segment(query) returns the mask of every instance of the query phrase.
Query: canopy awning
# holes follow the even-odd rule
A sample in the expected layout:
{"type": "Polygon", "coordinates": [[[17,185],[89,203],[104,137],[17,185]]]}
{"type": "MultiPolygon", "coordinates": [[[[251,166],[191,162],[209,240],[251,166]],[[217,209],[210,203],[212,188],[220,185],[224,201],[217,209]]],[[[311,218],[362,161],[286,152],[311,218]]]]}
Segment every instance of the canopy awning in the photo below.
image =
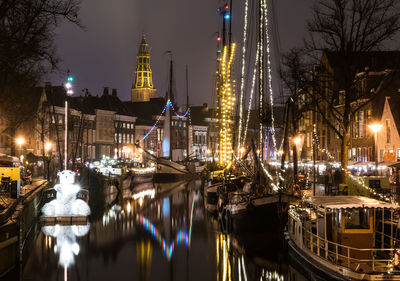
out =
{"type": "Polygon", "coordinates": [[[389,165],[388,166],[388,167],[395,168],[400,168],[400,162],[394,162],[393,164],[389,165]]]}
{"type": "Polygon", "coordinates": [[[384,161],[383,162],[379,162],[378,165],[380,167],[388,167],[392,165],[397,163],[398,162],[384,161]]]}
{"type": "Polygon", "coordinates": [[[396,209],[400,209],[400,206],[397,204],[389,203],[370,198],[361,196],[313,196],[304,199],[304,203],[305,202],[316,207],[328,209],[336,209],[359,208],[381,208],[396,209]]]}

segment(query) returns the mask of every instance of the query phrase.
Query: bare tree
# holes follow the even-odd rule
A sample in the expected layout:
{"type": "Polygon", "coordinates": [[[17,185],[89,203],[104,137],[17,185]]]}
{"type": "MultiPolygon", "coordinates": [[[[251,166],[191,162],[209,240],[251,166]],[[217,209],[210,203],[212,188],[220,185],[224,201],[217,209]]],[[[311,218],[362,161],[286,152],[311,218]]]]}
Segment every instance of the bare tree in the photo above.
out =
{"type": "MultiPolygon", "coordinates": [[[[349,134],[354,114],[370,100],[360,103],[360,97],[357,91],[357,85],[367,74],[360,75],[368,64],[368,57],[372,51],[377,51],[397,34],[400,28],[399,0],[316,0],[313,7],[313,17],[308,22],[308,37],[305,41],[305,50],[309,58],[318,66],[308,80],[303,81],[303,88],[309,94],[313,96],[314,109],[328,125],[341,139],[341,167],[347,167],[348,161],[349,134]]],[[[347,181],[346,174],[342,180],[347,181]]]]}
{"type": "Polygon", "coordinates": [[[2,0],[0,6],[0,112],[7,124],[7,133],[11,140],[11,152],[15,153],[15,146],[14,142],[15,132],[21,124],[32,118],[34,110],[26,99],[29,95],[29,90],[37,84],[45,73],[56,69],[60,60],[56,54],[54,38],[56,28],[63,19],[80,26],[78,18],[80,0],[2,0]]]}

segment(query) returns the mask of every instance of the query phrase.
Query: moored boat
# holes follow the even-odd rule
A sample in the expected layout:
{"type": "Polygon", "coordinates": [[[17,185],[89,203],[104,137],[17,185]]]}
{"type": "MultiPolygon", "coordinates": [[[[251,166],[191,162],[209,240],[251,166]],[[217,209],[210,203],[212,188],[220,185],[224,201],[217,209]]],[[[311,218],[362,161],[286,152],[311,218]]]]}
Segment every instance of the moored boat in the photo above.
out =
{"type": "Polygon", "coordinates": [[[171,160],[163,158],[157,158],[156,161],[156,165],[154,177],[154,180],[160,182],[167,182],[174,181],[191,178],[195,175],[189,171],[185,165],[183,165],[171,160]]]}
{"type": "Polygon", "coordinates": [[[132,182],[135,184],[140,183],[150,182],[154,179],[153,178],[155,172],[155,168],[154,166],[152,167],[136,167],[130,168],[130,171],[133,176],[133,178],[132,182]]]}
{"type": "Polygon", "coordinates": [[[290,255],[294,260],[300,261],[314,270],[336,280],[400,280],[399,253],[399,242],[397,238],[398,212],[400,208],[397,204],[388,203],[369,198],[358,196],[317,196],[304,199],[298,206],[291,206],[289,211],[288,240],[290,255]]]}

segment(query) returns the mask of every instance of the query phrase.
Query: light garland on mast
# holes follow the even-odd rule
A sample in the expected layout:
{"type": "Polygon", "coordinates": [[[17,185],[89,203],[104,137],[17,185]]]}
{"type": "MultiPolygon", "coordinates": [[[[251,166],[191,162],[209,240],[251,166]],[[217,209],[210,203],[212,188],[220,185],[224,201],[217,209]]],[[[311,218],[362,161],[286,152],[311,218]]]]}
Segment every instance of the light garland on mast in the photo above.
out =
{"type": "MultiPolygon", "coordinates": [[[[267,64],[268,84],[269,96],[270,100],[271,116],[271,133],[273,144],[273,148],[275,151],[276,145],[275,131],[274,108],[273,98],[272,83],[272,78],[271,63],[270,48],[269,31],[268,24],[269,26],[268,19],[268,8],[266,0],[261,0],[263,1],[262,3],[264,15],[265,24],[266,32],[266,42],[267,60],[267,64]]],[[[274,155],[275,157],[275,152],[274,155]]]]}
{"type": "Polygon", "coordinates": [[[253,72],[252,83],[251,87],[249,103],[246,121],[245,120],[245,124],[244,137],[243,135],[241,146],[243,146],[246,140],[248,128],[249,121],[250,119],[251,105],[252,105],[255,88],[256,77],[257,73],[257,67],[259,59],[259,55],[260,49],[259,44],[257,44],[256,57],[254,64],[254,68],[253,72]]]}
{"type": "Polygon", "coordinates": [[[221,121],[219,147],[219,160],[220,164],[224,166],[232,160],[232,133],[231,129],[232,121],[232,113],[234,108],[234,104],[235,98],[232,94],[231,81],[231,69],[235,51],[236,46],[235,42],[231,45],[229,57],[228,59],[228,50],[227,46],[224,47],[222,57],[221,65],[222,71],[221,70],[222,85],[220,94],[221,106],[220,110],[221,112],[221,121]]]}
{"type": "MultiPolygon", "coordinates": [[[[245,1],[244,22],[243,36],[242,57],[242,65],[241,74],[240,89],[239,110],[239,119],[238,140],[238,152],[242,144],[241,140],[242,130],[243,125],[242,123],[243,117],[244,95],[244,81],[246,61],[245,59],[246,57],[246,42],[247,38],[248,16],[248,0],[245,1]]],[[[243,143],[246,142],[244,138],[243,143]]]]}

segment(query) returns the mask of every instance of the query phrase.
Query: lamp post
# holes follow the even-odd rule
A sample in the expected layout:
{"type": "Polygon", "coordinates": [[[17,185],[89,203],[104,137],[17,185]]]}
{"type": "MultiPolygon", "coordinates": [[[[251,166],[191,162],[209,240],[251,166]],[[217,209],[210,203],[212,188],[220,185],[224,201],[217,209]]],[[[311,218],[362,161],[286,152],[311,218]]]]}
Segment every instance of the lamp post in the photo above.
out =
{"type": "Polygon", "coordinates": [[[72,83],[74,80],[73,76],[71,76],[69,71],[68,69],[68,74],[67,81],[65,84],[66,93],[65,106],[65,127],[64,146],[64,170],[67,170],[68,156],[68,97],[72,95],[73,93],[72,87],[72,83]]]}
{"type": "Polygon", "coordinates": [[[368,125],[369,129],[374,133],[374,137],[375,153],[375,161],[376,175],[378,175],[378,151],[377,138],[377,134],[382,128],[382,124],[377,123],[373,123],[373,124],[368,125]]]}
{"type": "MultiPolygon", "coordinates": [[[[22,137],[18,137],[16,140],[16,142],[19,146],[20,154],[20,158],[23,158],[21,157],[22,155],[22,146],[25,142],[25,139],[22,137]]],[[[21,160],[22,162],[22,159],[21,160]]]]}

